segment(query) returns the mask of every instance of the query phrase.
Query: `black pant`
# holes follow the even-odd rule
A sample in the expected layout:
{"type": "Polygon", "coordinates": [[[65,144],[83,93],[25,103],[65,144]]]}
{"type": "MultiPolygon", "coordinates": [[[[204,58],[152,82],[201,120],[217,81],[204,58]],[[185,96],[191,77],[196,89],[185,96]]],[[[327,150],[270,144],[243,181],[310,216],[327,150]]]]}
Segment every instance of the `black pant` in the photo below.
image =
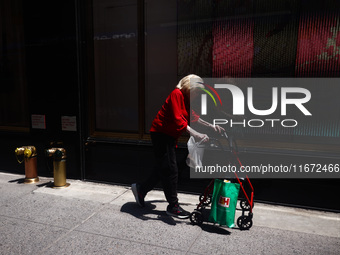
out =
{"type": "Polygon", "coordinates": [[[178,170],[175,151],[176,147],[176,139],[163,133],[151,132],[151,138],[154,149],[155,159],[156,157],[156,165],[152,173],[147,180],[142,183],[140,187],[142,192],[146,195],[146,193],[150,191],[161,181],[163,189],[167,202],[172,206],[178,203],[177,191],[178,175],[178,170]]]}

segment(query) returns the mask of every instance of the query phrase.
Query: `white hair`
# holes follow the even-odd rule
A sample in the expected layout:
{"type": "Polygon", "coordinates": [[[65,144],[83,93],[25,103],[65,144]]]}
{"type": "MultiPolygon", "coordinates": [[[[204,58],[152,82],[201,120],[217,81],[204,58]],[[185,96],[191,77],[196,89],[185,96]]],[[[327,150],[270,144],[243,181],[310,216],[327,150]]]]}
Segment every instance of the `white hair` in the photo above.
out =
{"type": "Polygon", "coordinates": [[[177,85],[176,88],[178,88],[183,92],[186,94],[189,94],[191,89],[204,88],[203,82],[202,78],[194,74],[190,74],[181,79],[177,85]]]}

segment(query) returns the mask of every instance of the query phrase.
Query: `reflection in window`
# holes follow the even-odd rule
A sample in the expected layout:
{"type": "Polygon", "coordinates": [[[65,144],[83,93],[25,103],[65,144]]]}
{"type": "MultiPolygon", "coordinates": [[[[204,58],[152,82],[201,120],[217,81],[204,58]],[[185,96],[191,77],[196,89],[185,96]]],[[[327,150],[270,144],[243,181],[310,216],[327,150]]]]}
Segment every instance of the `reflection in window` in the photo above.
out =
{"type": "MultiPolygon", "coordinates": [[[[323,2],[313,5],[308,2],[300,1],[200,1],[187,0],[178,2],[178,73],[183,75],[190,73],[195,73],[203,77],[223,77],[238,78],[247,77],[340,77],[340,11],[334,10],[333,3],[323,2]]],[[[242,128],[233,131],[251,138],[255,137],[280,138],[310,142],[320,138],[333,143],[339,143],[340,111],[340,106],[334,96],[339,94],[339,84],[331,81],[321,87],[318,83],[310,83],[306,85],[313,95],[313,102],[309,106],[314,114],[312,119],[301,120],[299,127],[294,129],[276,128],[242,128]],[[320,102],[327,102],[327,105],[321,105],[320,102]]],[[[270,105],[271,96],[266,97],[264,91],[257,87],[258,98],[262,98],[256,105],[266,104],[270,105]]]]}
{"type": "Polygon", "coordinates": [[[94,0],[93,5],[94,47],[95,75],[95,102],[96,130],[107,131],[130,131],[137,132],[138,128],[138,83],[137,30],[137,1],[101,0],[94,0]]]}

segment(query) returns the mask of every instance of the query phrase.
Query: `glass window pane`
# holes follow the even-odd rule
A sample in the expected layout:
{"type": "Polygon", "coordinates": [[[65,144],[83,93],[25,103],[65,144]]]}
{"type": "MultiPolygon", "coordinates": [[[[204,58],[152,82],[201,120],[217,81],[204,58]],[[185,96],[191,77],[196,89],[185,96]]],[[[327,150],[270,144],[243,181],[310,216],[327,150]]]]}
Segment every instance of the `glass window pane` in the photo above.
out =
{"type": "Polygon", "coordinates": [[[0,126],[13,127],[29,127],[27,100],[27,90],[25,76],[25,67],[24,34],[22,12],[21,13],[22,7],[21,1],[5,1],[0,7],[0,15],[2,22],[0,22],[0,83],[1,87],[0,94],[0,126]]]}
{"type": "Polygon", "coordinates": [[[177,71],[177,1],[159,0],[147,0],[145,8],[146,38],[145,37],[146,46],[145,59],[146,71],[146,78],[145,119],[145,129],[147,133],[151,126],[153,119],[164,102],[169,93],[174,89],[178,82],[177,71]]]}
{"type": "Polygon", "coordinates": [[[132,131],[136,132],[138,129],[138,66],[137,35],[137,0],[128,1],[110,0],[95,0],[93,4],[94,40],[95,81],[95,102],[96,130],[109,131],[132,131]]]}

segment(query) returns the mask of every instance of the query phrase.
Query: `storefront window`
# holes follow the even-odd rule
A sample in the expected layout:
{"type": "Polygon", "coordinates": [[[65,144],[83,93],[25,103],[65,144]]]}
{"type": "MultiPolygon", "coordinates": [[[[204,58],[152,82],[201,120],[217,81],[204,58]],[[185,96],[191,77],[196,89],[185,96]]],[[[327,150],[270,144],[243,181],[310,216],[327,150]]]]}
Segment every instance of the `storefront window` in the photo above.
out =
{"type": "Polygon", "coordinates": [[[138,50],[137,46],[138,39],[137,30],[137,0],[126,1],[116,0],[95,0],[93,3],[93,25],[95,84],[95,127],[96,131],[107,131],[118,132],[120,131],[133,132],[138,132],[138,50]]]}
{"type": "MultiPolygon", "coordinates": [[[[152,121],[168,95],[182,77],[193,73],[202,77],[219,78],[223,77],[236,78],[257,78],[340,77],[338,44],[339,24],[339,12],[334,11],[330,3],[310,5],[303,1],[247,1],[240,3],[236,1],[218,1],[190,0],[178,1],[156,0],[145,0],[143,9],[140,2],[129,1],[95,0],[93,8],[95,78],[95,130],[133,132],[147,134],[152,121]],[[139,26],[144,26],[144,34],[137,34],[139,26]],[[145,44],[143,49],[138,43],[142,39],[145,44]],[[143,117],[140,113],[139,108],[143,109],[143,117]],[[142,15],[144,19],[137,19],[142,15]]],[[[265,138],[271,140],[273,136],[279,141],[289,139],[295,142],[297,137],[324,137],[328,139],[338,138],[339,118],[324,121],[324,113],[322,118],[314,118],[313,122],[304,122],[303,126],[293,132],[283,132],[280,128],[267,130],[243,129],[241,133],[253,139],[265,138]]],[[[267,99],[264,92],[260,90],[259,104],[265,104],[267,99]]],[[[322,112],[316,104],[310,106],[315,114],[322,112]]],[[[311,88],[315,100],[320,88],[311,88]]],[[[333,91],[335,85],[330,85],[323,88],[333,91]]],[[[339,112],[337,105],[334,111],[339,112]]]]}
{"type": "Polygon", "coordinates": [[[1,1],[0,8],[0,83],[1,87],[0,92],[0,129],[19,130],[28,129],[29,123],[28,116],[27,93],[25,75],[25,65],[24,36],[22,12],[22,2],[19,0],[13,1],[1,1]]]}
{"type": "MultiPolygon", "coordinates": [[[[193,72],[203,77],[238,79],[236,78],[273,78],[320,77],[340,77],[339,34],[340,30],[339,21],[340,13],[333,8],[333,4],[327,1],[317,4],[310,4],[304,1],[238,1],[200,1],[189,0],[178,1],[177,32],[178,75],[181,77],[193,72]]],[[[336,80],[326,80],[321,88],[315,79],[305,84],[314,97],[309,105],[314,118],[301,120],[299,127],[292,129],[278,127],[266,129],[244,127],[232,128],[231,132],[247,140],[269,140],[311,143],[339,143],[339,118],[340,108],[335,95],[339,94],[339,87],[336,80]],[[328,104],[319,104],[325,100],[328,104]]],[[[270,105],[271,97],[266,90],[256,87],[257,106],[270,105]]],[[[224,112],[231,114],[231,107],[225,107],[224,112]]]]}
{"type": "Polygon", "coordinates": [[[178,82],[177,69],[177,1],[157,0],[147,0],[145,6],[145,44],[145,69],[146,73],[145,84],[146,93],[145,104],[145,129],[147,133],[151,126],[151,122],[164,102],[169,93],[174,89],[178,82]]]}

